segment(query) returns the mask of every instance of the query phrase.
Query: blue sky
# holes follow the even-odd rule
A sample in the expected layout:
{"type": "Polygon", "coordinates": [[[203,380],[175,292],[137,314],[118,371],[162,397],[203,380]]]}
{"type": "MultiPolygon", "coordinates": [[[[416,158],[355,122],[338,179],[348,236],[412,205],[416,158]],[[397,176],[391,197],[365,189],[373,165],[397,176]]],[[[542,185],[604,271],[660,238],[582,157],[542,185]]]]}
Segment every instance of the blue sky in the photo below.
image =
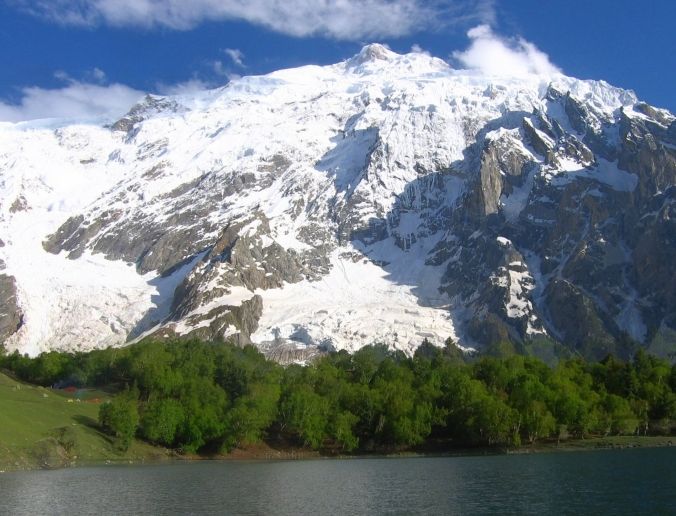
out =
{"type": "Polygon", "coordinates": [[[635,90],[641,99],[676,113],[676,0],[661,0],[403,0],[0,0],[0,120],[16,120],[54,116],[112,114],[128,106],[141,92],[172,93],[220,85],[239,75],[259,74],[308,63],[325,64],[337,62],[355,54],[364,43],[375,41],[387,43],[394,51],[407,52],[415,45],[460,67],[464,65],[453,58],[472,46],[466,32],[479,24],[491,25],[490,37],[504,47],[523,50],[528,41],[565,74],[581,78],[603,79],[614,85],[635,90]]]}

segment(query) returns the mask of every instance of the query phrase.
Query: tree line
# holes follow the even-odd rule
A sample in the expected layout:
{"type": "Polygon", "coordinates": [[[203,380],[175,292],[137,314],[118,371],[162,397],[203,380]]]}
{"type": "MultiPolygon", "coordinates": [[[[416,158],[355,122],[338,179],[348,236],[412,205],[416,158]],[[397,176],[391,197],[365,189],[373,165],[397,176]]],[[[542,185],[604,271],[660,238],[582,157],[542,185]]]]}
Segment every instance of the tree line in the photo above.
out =
{"type": "Polygon", "coordinates": [[[45,386],[74,385],[106,389],[116,393],[110,402],[102,404],[98,420],[124,450],[136,437],[184,452],[226,452],[238,446],[274,439],[333,453],[394,451],[419,446],[515,446],[544,440],[578,438],[594,435],[672,434],[676,417],[676,366],[638,350],[630,362],[609,356],[596,364],[578,358],[562,360],[553,368],[536,358],[518,355],[501,358],[484,356],[468,360],[450,341],[443,349],[424,342],[411,358],[382,346],[367,346],[353,354],[342,351],[325,355],[311,364],[283,367],[266,359],[255,347],[193,341],[145,342],[124,348],[77,353],[50,352],[32,359],[16,353],[0,357],[0,366],[23,380],[45,386]]]}

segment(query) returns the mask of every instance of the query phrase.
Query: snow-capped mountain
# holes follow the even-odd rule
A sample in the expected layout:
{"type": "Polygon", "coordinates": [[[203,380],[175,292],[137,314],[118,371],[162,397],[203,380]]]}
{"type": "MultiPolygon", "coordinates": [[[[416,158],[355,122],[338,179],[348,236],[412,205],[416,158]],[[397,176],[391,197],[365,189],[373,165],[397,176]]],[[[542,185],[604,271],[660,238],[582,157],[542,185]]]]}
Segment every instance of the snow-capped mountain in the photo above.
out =
{"type": "Polygon", "coordinates": [[[496,77],[451,68],[446,62],[421,53],[398,55],[379,45],[369,45],[352,59],[327,67],[310,66],[235,80],[222,88],[188,96],[145,98],[123,118],[110,125],[45,123],[0,124],[0,335],[7,348],[33,353],[51,349],[83,349],[122,344],[144,337],[194,336],[252,342],[279,359],[303,359],[323,348],[354,349],[379,341],[409,352],[425,338],[440,344],[450,336],[463,347],[479,348],[499,341],[550,346],[554,340],[590,356],[622,351],[631,339],[663,354],[676,352],[676,227],[674,223],[676,171],[676,125],[674,115],[639,102],[633,93],[606,84],[560,76],[496,77]]]}

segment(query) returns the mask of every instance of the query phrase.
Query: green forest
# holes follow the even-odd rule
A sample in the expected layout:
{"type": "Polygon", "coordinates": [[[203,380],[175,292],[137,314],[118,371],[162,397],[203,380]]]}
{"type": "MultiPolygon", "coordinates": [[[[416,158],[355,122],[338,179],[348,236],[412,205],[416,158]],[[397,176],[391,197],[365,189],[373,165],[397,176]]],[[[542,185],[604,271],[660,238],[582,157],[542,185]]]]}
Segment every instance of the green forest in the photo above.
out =
{"type": "Polygon", "coordinates": [[[47,353],[33,359],[15,353],[0,355],[0,368],[25,381],[43,386],[68,385],[94,387],[111,393],[111,400],[100,406],[99,423],[123,451],[136,437],[184,453],[224,454],[235,448],[268,440],[281,440],[331,454],[392,452],[426,446],[442,450],[457,447],[512,447],[540,442],[613,435],[672,435],[676,426],[676,366],[640,351],[628,362],[609,356],[595,364],[578,358],[562,360],[554,368],[533,357],[514,355],[502,358],[465,356],[450,342],[440,349],[425,341],[411,358],[382,346],[368,346],[353,354],[342,351],[328,354],[308,365],[281,366],[266,359],[256,348],[195,341],[144,342],[124,348],[99,350],[86,353],[47,353]]]}

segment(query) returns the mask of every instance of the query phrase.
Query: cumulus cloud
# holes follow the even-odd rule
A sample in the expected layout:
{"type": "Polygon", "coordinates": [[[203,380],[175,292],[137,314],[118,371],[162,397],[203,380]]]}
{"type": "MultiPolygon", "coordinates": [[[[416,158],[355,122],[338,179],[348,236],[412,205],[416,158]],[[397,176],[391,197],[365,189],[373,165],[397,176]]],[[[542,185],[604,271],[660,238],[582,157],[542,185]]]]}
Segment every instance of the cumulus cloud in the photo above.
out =
{"type": "Polygon", "coordinates": [[[142,92],[121,84],[102,85],[71,80],[64,88],[46,89],[38,87],[26,87],[21,90],[21,101],[17,104],[11,104],[0,101],[0,121],[16,122],[30,120],[50,118],[64,118],[82,120],[88,120],[101,118],[114,119],[123,115],[145,94],[142,92]]]}
{"type": "Polygon", "coordinates": [[[25,11],[67,25],[95,26],[103,23],[114,26],[166,27],[181,30],[190,29],[204,21],[240,20],[265,27],[278,32],[298,37],[317,36],[348,40],[401,36],[436,26],[464,22],[469,18],[480,21],[490,21],[494,12],[492,0],[242,0],[10,0],[25,11]]]}
{"type": "Polygon", "coordinates": [[[245,67],[244,60],[244,54],[241,50],[237,49],[226,48],[222,51],[227,55],[228,55],[235,65],[243,68],[245,67]]]}
{"type": "Polygon", "coordinates": [[[561,70],[552,63],[547,55],[538,49],[531,43],[521,38],[504,38],[496,35],[488,25],[480,25],[470,30],[467,34],[471,41],[469,48],[465,51],[453,53],[453,58],[466,68],[479,70],[488,75],[510,76],[521,77],[533,74],[547,76],[560,74],[561,70]]]}

